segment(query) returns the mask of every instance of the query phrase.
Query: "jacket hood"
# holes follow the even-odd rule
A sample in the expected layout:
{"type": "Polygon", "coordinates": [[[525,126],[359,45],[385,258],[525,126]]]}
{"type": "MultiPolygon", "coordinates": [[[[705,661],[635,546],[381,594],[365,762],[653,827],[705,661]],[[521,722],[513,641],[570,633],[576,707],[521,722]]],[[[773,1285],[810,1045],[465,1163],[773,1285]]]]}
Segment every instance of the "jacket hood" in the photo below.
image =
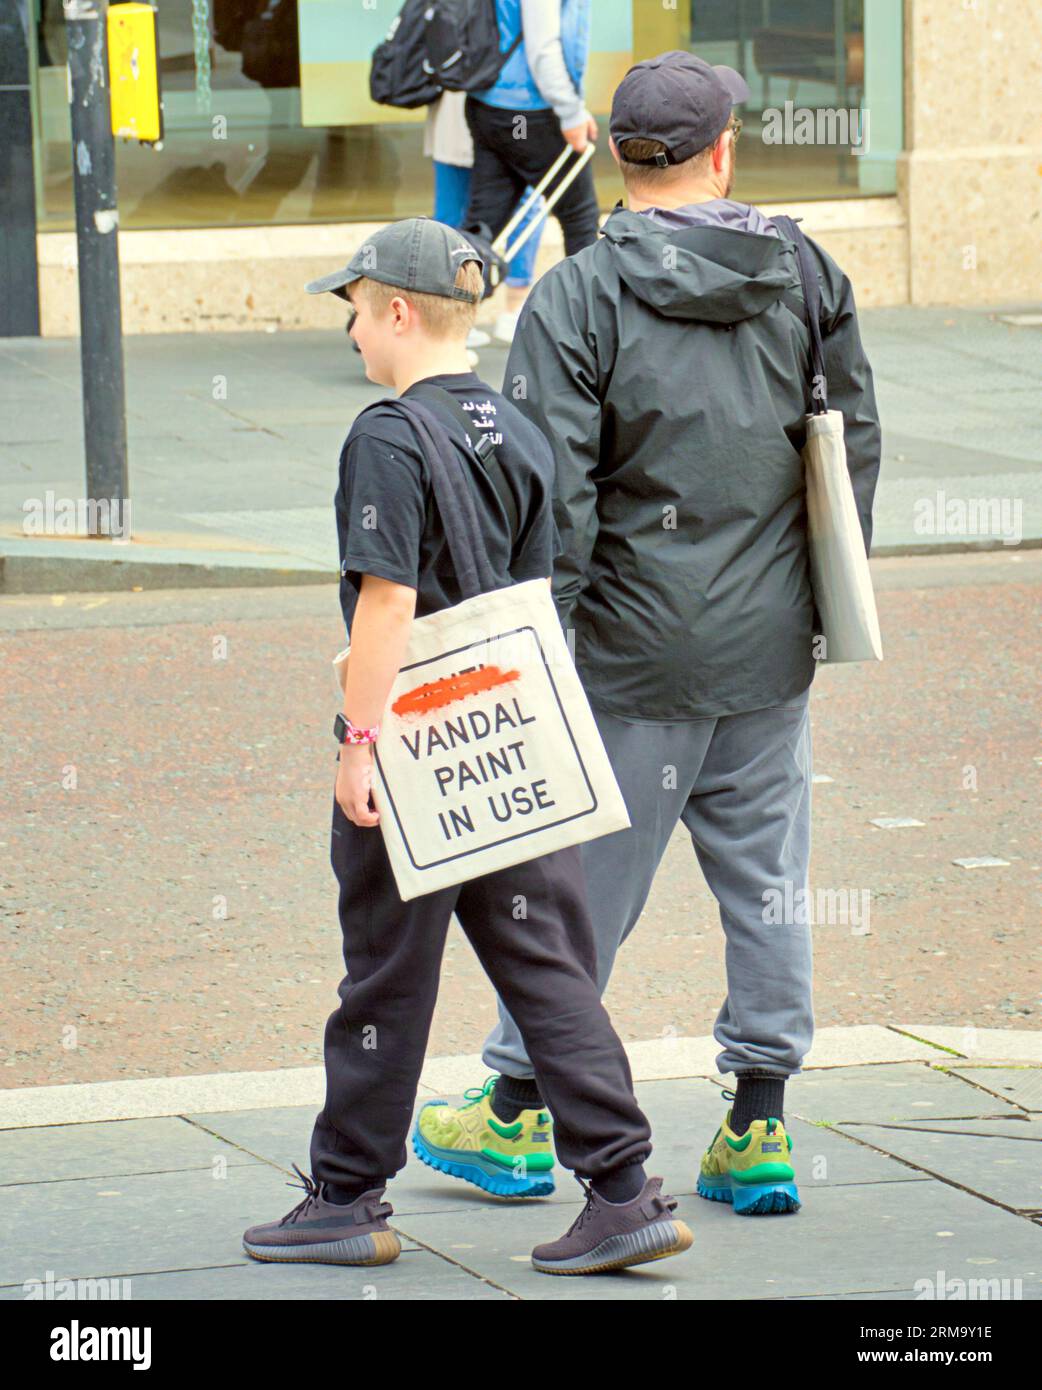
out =
{"type": "Polygon", "coordinates": [[[735,323],[758,315],[778,299],[794,280],[793,245],[777,236],[713,225],[665,225],[652,218],[619,206],[608,216],[601,233],[609,245],[617,273],[633,294],[666,317],[721,323],[735,323]]]}

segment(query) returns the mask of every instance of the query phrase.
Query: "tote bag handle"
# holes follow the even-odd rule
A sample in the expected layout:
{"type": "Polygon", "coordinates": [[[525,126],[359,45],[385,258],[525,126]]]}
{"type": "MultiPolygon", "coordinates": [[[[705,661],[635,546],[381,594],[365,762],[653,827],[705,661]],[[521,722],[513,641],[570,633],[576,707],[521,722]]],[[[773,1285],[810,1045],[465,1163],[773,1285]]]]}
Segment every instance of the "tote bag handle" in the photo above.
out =
{"type": "Polygon", "coordinates": [[[820,323],[821,297],[817,274],[805,236],[794,220],[787,216],[778,215],[772,219],[775,225],[782,229],[791,241],[795,243],[806,312],[806,318],[811,340],[811,407],[814,414],[823,414],[827,412],[827,380],[825,368],[823,342],[820,323]]]}

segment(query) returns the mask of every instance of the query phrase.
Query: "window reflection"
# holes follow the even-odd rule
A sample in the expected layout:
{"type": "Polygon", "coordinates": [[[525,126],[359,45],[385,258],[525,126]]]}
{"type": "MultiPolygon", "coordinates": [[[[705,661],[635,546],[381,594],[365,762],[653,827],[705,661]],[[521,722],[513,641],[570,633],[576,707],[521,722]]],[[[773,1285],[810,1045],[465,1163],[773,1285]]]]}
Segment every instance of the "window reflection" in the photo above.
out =
{"type": "MultiPolygon", "coordinates": [[[[392,219],[432,211],[432,168],[422,153],[422,125],[377,117],[372,122],[308,127],[301,120],[301,52],[308,56],[308,23],[339,0],[272,0],[161,0],[159,22],[165,141],[161,152],[117,141],[117,174],[122,226],[165,228],[392,219]]],[[[607,147],[607,114],[612,86],[629,61],[672,47],[690,47],[711,61],[728,63],[743,72],[750,85],[736,194],[745,201],[844,197],[895,191],[895,159],[901,143],[901,73],[900,0],[874,0],[877,15],[888,12],[898,20],[866,31],[865,0],[680,0],[674,10],[646,0],[631,0],[628,26],[603,8],[626,0],[595,0],[588,96],[603,131],[594,168],[601,205],[607,210],[623,193],[607,147]],[[786,104],[809,109],[872,107],[872,157],[859,159],[846,144],[763,143],[769,112],[785,112],[786,104]]],[[[37,0],[36,73],[41,230],[73,227],[71,158],[65,77],[66,39],[61,0],[37,0]]],[[[346,79],[357,91],[371,45],[365,41],[346,79]]],[[[386,27],[398,4],[381,2],[379,23],[386,27]]],[[[356,23],[357,0],[341,0],[356,23]]]]}

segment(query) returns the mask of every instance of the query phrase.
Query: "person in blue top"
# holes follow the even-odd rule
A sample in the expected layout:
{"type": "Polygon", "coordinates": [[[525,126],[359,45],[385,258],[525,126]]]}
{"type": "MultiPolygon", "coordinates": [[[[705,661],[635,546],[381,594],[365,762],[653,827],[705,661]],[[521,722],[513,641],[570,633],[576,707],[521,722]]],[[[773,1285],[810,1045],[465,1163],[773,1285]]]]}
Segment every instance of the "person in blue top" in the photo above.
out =
{"type": "MultiPolygon", "coordinates": [[[[474,160],[465,225],[487,224],[494,238],[509,221],[527,186],[535,186],[567,145],[580,154],[597,135],[597,125],[584,103],[583,86],[590,44],[590,0],[494,0],[502,53],[507,51],[521,32],[523,39],[503,67],[494,86],[467,94],[465,111],[474,146],[474,160]]],[[[592,170],[588,163],[565,192],[553,211],[562,228],[566,256],[596,242],[599,216],[592,170]]],[[[508,310],[514,322],[525,297],[525,289],[508,289],[508,310]]],[[[510,338],[502,321],[497,327],[497,338],[510,338]]]]}

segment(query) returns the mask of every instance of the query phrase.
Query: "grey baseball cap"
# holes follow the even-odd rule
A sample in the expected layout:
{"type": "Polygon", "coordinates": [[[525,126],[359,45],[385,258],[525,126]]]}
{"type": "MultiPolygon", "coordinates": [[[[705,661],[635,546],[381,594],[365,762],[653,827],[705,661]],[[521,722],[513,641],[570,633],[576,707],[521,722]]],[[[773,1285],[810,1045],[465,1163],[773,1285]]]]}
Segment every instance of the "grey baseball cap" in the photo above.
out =
{"type": "Polygon", "coordinates": [[[455,286],[458,266],[472,260],[483,268],[484,262],[472,244],[453,228],[427,217],[414,217],[389,224],[379,230],[358,248],[346,267],[306,284],[307,292],[315,294],[329,291],[346,300],[345,286],[363,276],[398,288],[476,303],[482,298],[482,293],[472,294],[455,286]]]}
{"type": "Polygon", "coordinates": [[[747,100],[750,94],[744,78],[731,67],[710,64],[686,50],[672,50],[635,64],[625,75],[614,93],[609,128],[616,147],[626,139],[639,138],[662,142],[667,151],[634,163],[663,166],[682,162],[713,143],[727,126],[733,106],[747,100]]]}

